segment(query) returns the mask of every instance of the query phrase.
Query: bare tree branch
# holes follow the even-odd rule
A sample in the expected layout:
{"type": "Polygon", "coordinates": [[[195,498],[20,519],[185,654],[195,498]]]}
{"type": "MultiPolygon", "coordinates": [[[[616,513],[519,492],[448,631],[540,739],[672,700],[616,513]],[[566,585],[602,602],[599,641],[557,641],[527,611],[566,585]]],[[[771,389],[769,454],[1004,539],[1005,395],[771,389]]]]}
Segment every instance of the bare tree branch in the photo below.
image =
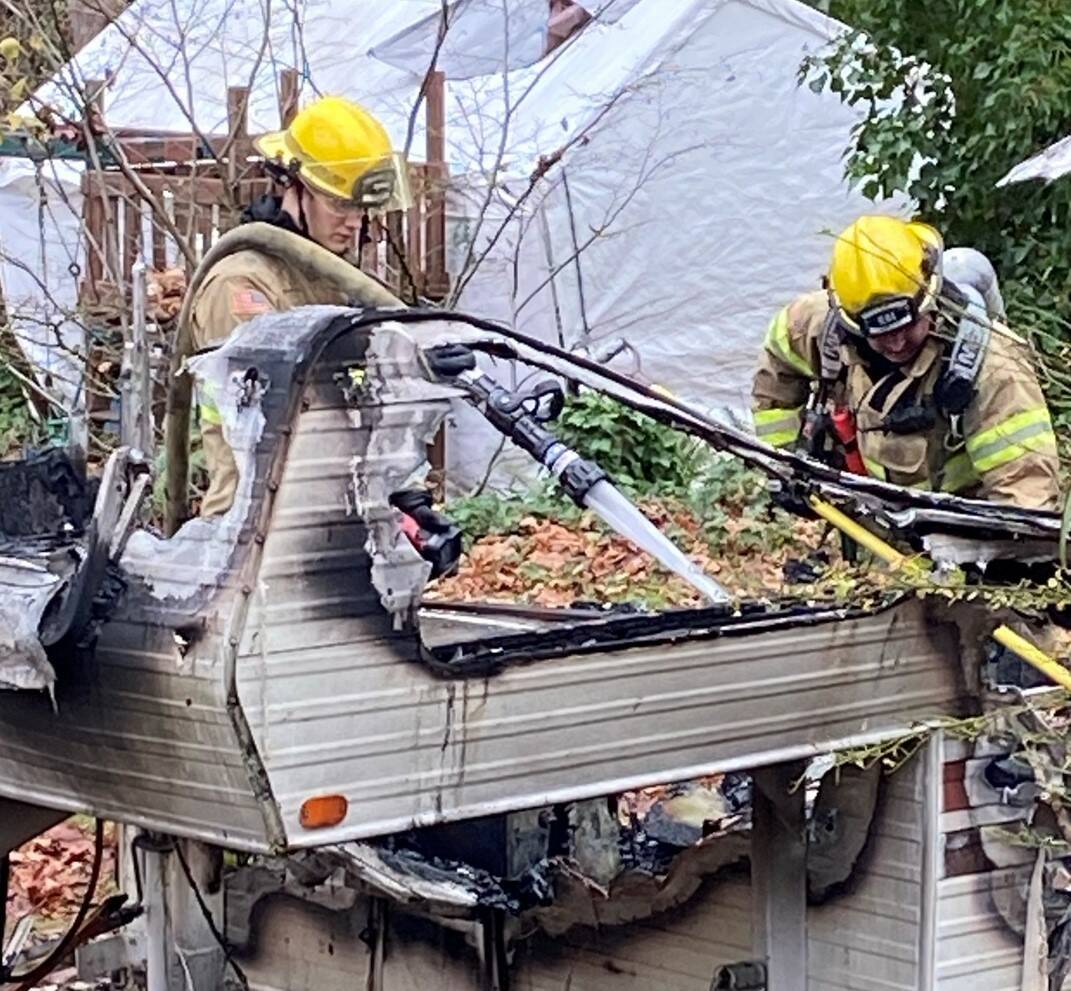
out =
{"type": "Polygon", "coordinates": [[[403,154],[408,157],[411,147],[415,131],[416,120],[421,106],[426,97],[431,78],[437,67],[439,56],[450,26],[449,14],[450,10],[450,0],[441,0],[441,5],[439,25],[436,42],[425,73],[417,96],[409,115],[403,154]]]}
{"type": "MultiPolygon", "coordinates": [[[[455,305],[466,286],[494,248],[515,216],[529,200],[547,173],[564,158],[570,150],[586,140],[590,134],[621,99],[629,92],[629,88],[623,88],[613,95],[592,120],[561,146],[549,155],[540,157],[537,166],[530,176],[525,190],[516,198],[505,216],[480,253],[476,255],[474,249],[480,226],[479,222],[469,242],[465,260],[451,296],[451,305],[455,305]]],[[[488,192],[481,210],[481,216],[485,215],[493,196],[494,180],[488,186],[488,192]]]]}

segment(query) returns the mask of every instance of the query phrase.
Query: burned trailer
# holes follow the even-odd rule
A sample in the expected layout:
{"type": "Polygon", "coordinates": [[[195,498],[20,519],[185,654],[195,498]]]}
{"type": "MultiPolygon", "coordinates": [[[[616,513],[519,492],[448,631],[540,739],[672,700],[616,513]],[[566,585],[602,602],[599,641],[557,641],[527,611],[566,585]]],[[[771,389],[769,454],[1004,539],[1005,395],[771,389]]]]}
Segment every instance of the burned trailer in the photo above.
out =
{"type": "Polygon", "coordinates": [[[257,318],[217,350],[194,359],[194,373],[214,392],[241,475],[236,500],[224,517],[192,520],[167,541],[142,529],[131,534],[111,576],[116,588],[91,646],[56,658],[55,696],[12,691],[0,695],[0,794],[31,804],[98,815],[239,850],[277,852],[398,832],[411,827],[563,802],[705,773],[792,759],[899,732],[921,719],[962,710],[967,698],[956,625],[912,601],[870,615],[832,608],[741,611],[725,608],[555,622],[487,616],[455,618],[419,608],[428,567],[402,535],[388,496],[423,476],[426,445],[458,392],[427,380],[417,352],[421,330],[384,323],[354,330],[361,313],[318,308],[257,318]],[[337,822],[312,813],[322,798],[337,811],[337,822]]]}
{"type": "MultiPolygon", "coordinates": [[[[236,499],[224,517],[189,520],[171,539],[131,525],[147,483],[136,456],[120,453],[98,495],[93,520],[72,538],[94,570],[77,569],[81,617],[72,635],[40,644],[54,674],[45,691],[0,691],[0,783],[7,850],[66,812],[85,812],[145,829],[153,858],[197,844],[258,855],[221,885],[209,869],[201,881],[233,941],[255,958],[281,928],[295,927],[317,946],[347,943],[319,938],[347,921],[353,967],[373,988],[405,987],[444,962],[430,947],[450,942],[459,987],[505,987],[516,967],[557,988],[558,973],[511,951],[531,929],[562,933],[607,916],[592,892],[624,883],[605,858],[617,832],[606,820],[604,795],[702,776],[746,770],[757,784],[751,835],[709,839],[676,859],[665,888],[629,877],[630,907],[614,909],[622,923],[685,908],[708,875],[749,855],[748,900],[747,945],[728,936],[717,963],[769,961],[772,988],[808,953],[803,798],[791,785],[811,757],[900,737],[933,718],[976,711],[981,655],[956,610],[912,597],[875,609],[733,604],[642,614],[435,607],[421,602],[430,567],[404,535],[390,495],[420,482],[427,469],[426,445],[462,391],[429,375],[424,349],[457,335],[443,323],[407,323],[359,310],[319,307],[257,318],[190,364],[200,388],[211,392],[240,473],[236,499]],[[570,876],[543,868],[552,856],[594,865],[570,876]]],[[[221,957],[206,951],[204,968],[165,967],[175,987],[215,988],[221,979],[221,957]]],[[[283,979],[269,954],[266,986],[319,986],[312,969],[283,979]]],[[[17,648],[0,659],[0,674],[28,661],[17,648]]]]}
{"type": "MultiPolygon", "coordinates": [[[[568,813],[577,826],[569,852],[544,866],[554,888],[553,902],[497,912],[490,907],[503,895],[472,867],[424,862],[411,855],[373,859],[361,843],[333,853],[329,865],[337,869],[347,855],[365,879],[383,870],[381,889],[358,883],[308,886],[308,857],[323,858],[327,851],[294,855],[288,864],[237,875],[227,897],[227,933],[235,939],[250,984],[296,990],[344,981],[393,991],[432,986],[468,991],[502,988],[595,991],[703,991],[724,987],[865,991],[878,987],[907,991],[1047,991],[1049,984],[1034,979],[1046,951],[1028,927],[1042,900],[1033,851],[1001,839],[1030,809],[985,780],[990,757],[937,731],[905,764],[886,776],[846,767],[823,774],[803,828],[798,828],[803,804],[781,803],[776,816],[759,802],[751,828],[711,834],[684,846],[666,866],[614,861],[612,842],[593,842],[590,821],[605,814],[606,802],[575,803],[568,813]],[[819,894],[835,858],[843,869],[836,891],[819,894]]],[[[534,817],[509,815],[513,851],[529,846],[534,817]]],[[[1044,914],[1057,924],[1069,897],[1058,889],[1044,896],[1044,914]]],[[[1044,870],[1065,881],[1066,869],[1056,860],[1044,870]]]]}

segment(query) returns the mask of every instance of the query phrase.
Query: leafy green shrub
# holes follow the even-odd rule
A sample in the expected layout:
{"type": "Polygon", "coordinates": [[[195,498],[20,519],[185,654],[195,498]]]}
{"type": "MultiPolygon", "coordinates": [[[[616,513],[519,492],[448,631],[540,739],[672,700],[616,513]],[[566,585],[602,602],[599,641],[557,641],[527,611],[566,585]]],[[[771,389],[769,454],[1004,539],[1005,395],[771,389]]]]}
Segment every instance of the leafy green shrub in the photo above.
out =
{"type": "Polygon", "coordinates": [[[702,517],[710,507],[718,507],[724,510],[740,510],[751,516],[766,509],[770,500],[765,476],[737,458],[727,454],[713,454],[702,464],[688,492],[687,503],[702,517]]]}
{"type": "Polygon", "coordinates": [[[640,494],[682,492],[695,480],[708,457],[706,447],[692,438],[622,404],[614,399],[586,389],[579,396],[571,397],[555,426],[555,432],[564,442],[600,465],[618,485],[640,494]]]}
{"type": "Polygon", "coordinates": [[[23,448],[40,446],[45,441],[45,428],[32,407],[24,388],[6,364],[0,363],[0,457],[21,455],[23,448]]]}
{"type": "Polygon", "coordinates": [[[462,531],[468,545],[486,535],[511,533],[517,530],[521,520],[527,517],[553,519],[572,523],[579,519],[581,511],[558,487],[556,483],[547,480],[536,484],[524,492],[504,493],[485,491],[477,495],[450,500],[445,512],[462,531]]]}
{"type": "MultiPolygon", "coordinates": [[[[766,524],[769,497],[764,476],[731,455],[714,453],[704,443],[598,393],[586,391],[568,401],[565,410],[552,429],[561,440],[608,471],[615,483],[633,498],[682,505],[700,521],[709,546],[722,548],[727,538],[726,523],[730,516],[744,516],[755,522],[756,533],[766,524]]],[[[574,522],[581,512],[550,479],[545,479],[523,492],[507,493],[487,492],[450,501],[446,511],[463,532],[470,543],[486,535],[515,532],[521,520],[527,516],[574,522]]],[[[740,544],[745,538],[738,529],[731,542],[740,544]]]]}
{"type": "Polygon", "coordinates": [[[1067,94],[1071,86],[1071,60],[1066,55],[1071,38],[1067,5],[1044,0],[995,3],[990,0],[933,0],[925,5],[894,0],[832,0],[830,13],[855,28],[824,52],[805,58],[800,75],[816,91],[828,90],[861,112],[845,154],[845,174],[872,198],[904,193],[916,202],[918,214],[941,229],[947,244],[977,247],[993,261],[1001,277],[1011,328],[1034,339],[1045,365],[1044,383],[1059,435],[1071,424],[1071,387],[1064,348],[1071,336],[1071,179],[997,187],[998,180],[1015,164],[1067,135],[1071,128],[1067,94]]]}

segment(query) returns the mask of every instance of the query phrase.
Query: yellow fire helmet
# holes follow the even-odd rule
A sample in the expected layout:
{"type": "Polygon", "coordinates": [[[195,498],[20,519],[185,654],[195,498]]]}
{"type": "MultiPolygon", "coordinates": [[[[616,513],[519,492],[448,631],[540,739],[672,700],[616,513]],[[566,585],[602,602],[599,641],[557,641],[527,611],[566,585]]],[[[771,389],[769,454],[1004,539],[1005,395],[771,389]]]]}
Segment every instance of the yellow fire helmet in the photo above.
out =
{"type": "Polygon", "coordinates": [[[942,237],[933,227],[917,221],[905,221],[893,216],[862,216],[836,239],[829,276],[831,304],[850,329],[865,336],[875,336],[901,329],[935,307],[941,283],[942,237]]]}
{"type": "Polygon", "coordinates": [[[394,151],[386,130],[376,117],[358,104],[341,97],[326,95],[299,112],[285,130],[266,134],[255,140],[255,146],[275,173],[283,179],[296,176],[311,189],[346,205],[373,211],[404,209],[411,203],[404,159],[394,151]]]}

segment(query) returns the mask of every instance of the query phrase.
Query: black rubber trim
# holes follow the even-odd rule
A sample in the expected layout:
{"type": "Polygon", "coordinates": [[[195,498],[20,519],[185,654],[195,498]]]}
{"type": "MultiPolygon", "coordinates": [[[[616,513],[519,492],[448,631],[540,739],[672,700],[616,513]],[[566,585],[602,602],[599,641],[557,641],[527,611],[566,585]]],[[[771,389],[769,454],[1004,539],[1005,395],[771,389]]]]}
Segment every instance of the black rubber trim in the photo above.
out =
{"type": "Polygon", "coordinates": [[[454,677],[492,674],[507,666],[560,657],[634,648],[676,644],[683,641],[754,635],[769,630],[809,627],[877,614],[893,607],[907,597],[900,597],[873,610],[800,605],[780,608],[763,603],[744,604],[738,611],[728,606],[613,617],[601,622],[587,622],[574,626],[511,634],[457,644],[422,648],[424,661],[439,674],[454,677]]]}

